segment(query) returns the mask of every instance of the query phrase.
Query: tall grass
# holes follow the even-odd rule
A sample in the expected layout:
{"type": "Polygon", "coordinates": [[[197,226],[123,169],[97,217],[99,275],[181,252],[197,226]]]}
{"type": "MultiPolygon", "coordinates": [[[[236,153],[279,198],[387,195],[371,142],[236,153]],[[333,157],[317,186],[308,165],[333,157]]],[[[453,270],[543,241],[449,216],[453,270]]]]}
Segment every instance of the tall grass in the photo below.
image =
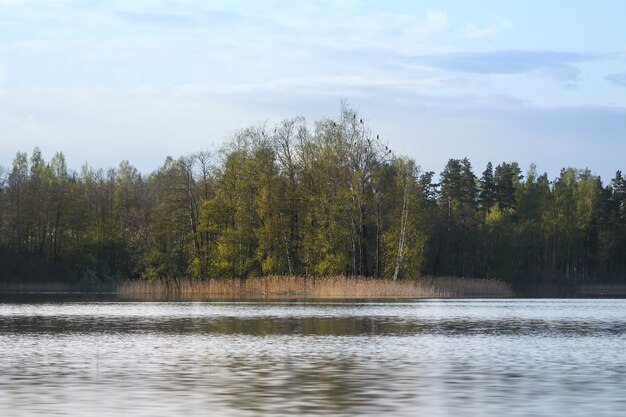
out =
{"type": "Polygon", "coordinates": [[[178,283],[169,283],[138,281],[129,281],[119,285],[117,291],[119,295],[131,298],[160,299],[174,298],[185,299],[236,298],[413,298],[454,298],[477,297],[509,297],[514,294],[509,284],[496,280],[443,277],[424,277],[416,281],[395,281],[357,277],[349,277],[341,276],[322,278],[291,276],[270,276],[247,279],[243,281],[233,280],[182,281],[178,283]]]}

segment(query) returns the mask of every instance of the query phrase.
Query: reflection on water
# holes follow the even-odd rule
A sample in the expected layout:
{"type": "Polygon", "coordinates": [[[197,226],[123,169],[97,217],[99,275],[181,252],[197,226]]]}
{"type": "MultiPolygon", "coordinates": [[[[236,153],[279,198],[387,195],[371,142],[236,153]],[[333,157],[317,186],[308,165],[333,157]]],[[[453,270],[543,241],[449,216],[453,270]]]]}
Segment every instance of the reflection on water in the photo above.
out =
{"type": "Polygon", "coordinates": [[[626,405],[626,355],[623,348],[626,332],[626,302],[621,300],[474,300],[367,303],[342,303],[286,302],[144,303],[45,301],[0,304],[0,415],[104,415],[189,416],[198,415],[476,415],[575,415],[621,415],[626,405]]]}

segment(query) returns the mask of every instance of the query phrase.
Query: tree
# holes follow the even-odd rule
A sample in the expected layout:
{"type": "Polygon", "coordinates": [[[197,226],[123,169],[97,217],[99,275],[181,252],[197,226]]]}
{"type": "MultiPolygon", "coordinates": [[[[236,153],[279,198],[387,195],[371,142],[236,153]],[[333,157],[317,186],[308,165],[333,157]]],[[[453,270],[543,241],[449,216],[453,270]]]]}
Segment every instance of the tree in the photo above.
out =
{"type": "Polygon", "coordinates": [[[64,155],[58,151],[52,159],[49,164],[53,180],[51,187],[51,200],[52,204],[51,211],[51,226],[49,244],[50,261],[55,264],[59,264],[65,233],[66,223],[65,218],[65,214],[69,196],[70,179],[67,168],[64,155]]]}
{"type": "Polygon", "coordinates": [[[516,208],[517,203],[515,193],[518,185],[522,178],[517,163],[509,163],[503,162],[495,168],[493,179],[495,195],[496,200],[501,210],[506,211],[516,208]]]}
{"type": "Polygon", "coordinates": [[[492,207],[496,200],[496,190],[494,180],[494,176],[492,163],[488,162],[485,170],[479,182],[480,184],[479,202],[481,206],[484,211],[488,211],[492,207]]]}
{"type": "Polygon", "coordinates": [[[393,174],[393,185],[387,190],[388,196],[392,203],[386,217],[387,226],[383,236],[386,256],[385,269],[385,276],[390,277],[395,281],[401,278],[418,278],[424,261],[424,253],[427,237],[422,226],[423,218],[421,199],[421,192],[418,181],[418,170],[413,160],[402,158],[392,160],[391,167],[393,174]]]}
{"type": "Polygon", "coordinates": [[[127,161],[105,171],[84,165],[79,172],[70,171],[61,152],[47,163],[38,147],[30,154],[18,152],[9,170],[0,168],[0,280],[60,279],[89,285],[126,279],[159,280],[176,285],[183,279],[233,278],[244,279],[259,275],[345,275],[408,280],[424,274],[501,278],[521,287],[537,284],[573,285],[600,280],[625,281],[626,269],[626,181],[619,170],[607,185],[587,169],[565,168],[552,183],[532,165],[524,178],[517,162],[489,163],[478,180],[468,159],[449,159],[437,181],[433,172],[420,173],[414,160],[394,155],[372,131],[356,110],[343,103],[337,118],[323,118],[310,125],[301,117],[286,120],[268,129],[266,125],[239,130],[219,152],[200,152],[177,158],[168,157],[160,168],[143,175],[127,161]]]}
{"type": "Polygon", "coordinates": [[[27,241],[26,232],[27,227],[24,221],[26,190],[29,178],[29,171],[27,154],[18,152],[14,158],[11,172],[8,179],[9,189],[9,197],[11,204],[11,212],[13,212],[11,229],[13,237],[12,239],[13,243],[12,245],[18,252],[22,252],[27,241]]]}
{"type": "Polygon", "coordinates": [[[533,163],[528,171],[525,182],[521,183],[517,190],[516,199],[518,203],[517,208],[516,241],[519,242],[513,250],[518,254],[520,274],[530,277],[536,277],[551,266],[547,252],[551,239],[551,228],[545,226],[545,221],[550,218],[552,199],[549,180],[546,173],[539,175],[536,167],[533,163]]]}
{"type": "Polygon", "coordinates": [[[619,170],[617,170],[615,176],[611,181],[612,199],[618,212],[620,216],[626,216],[626,179],[622,176],[622,172],[619,170]]]}
{"type": "Polygon", "coordinates": [[[5,216],[8,209],[8,202],[6,197],[7,191],[6,189],[8,180],[8,173],[5,167],[0,166],[0,251],[9,243],[6,240],[8,232],[5,228],[5,216]]]}
{"type": "Polygon", "coordinates": [[[478,199],[477,180],[472,171],[471,164],[465,157],[463,160],[455,159],[450,159],[441,174],[441,191],[439,199],[440,206],[444,212],[445,224],[437,245],[435,269],[439,274],[442,268],[445,274],[461,276],[476,274],[479,266],[479,247],[476,242],[478,221],[478,199]]]}

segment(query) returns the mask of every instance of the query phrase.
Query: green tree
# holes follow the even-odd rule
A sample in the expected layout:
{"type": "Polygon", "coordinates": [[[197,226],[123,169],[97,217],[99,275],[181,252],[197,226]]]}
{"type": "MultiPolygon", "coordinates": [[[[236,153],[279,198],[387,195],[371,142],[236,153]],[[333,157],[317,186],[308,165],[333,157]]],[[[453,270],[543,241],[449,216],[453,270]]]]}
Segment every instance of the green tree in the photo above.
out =
{"type": "Polygon", "coordinates": [[[496,167],[494,172],[493,181],[496,201],[498,204],[501,210],[505,211],[515,209],[517,205],[516,196],[516,190],[523,177],[520,173],[521,172],[516,162],[510,163],[503,162],[496,167]]]}
{"type": "Polygon", "coordinates": [[[488,162],[485,170],[479,182],[480,184],[479,202],[483,210],[487,212],[492,207],[496,200],[496,190],[494,180],[494,176],[492,163],[488,162]]]}
{"type": "Polygon", "coordinates": [[[386,229],[383,235],[383,239],[386,257],[385,262],[385,276],[396,280],[400,278],[417,278],[421,271],[424,260],[424,254],[427,238],[423,225],[423,215],[420,184],[418,182],[418,170],[413,160],[402,158],[392,160],[391,167],[393,174],[393,185],[387,190],[388,196],[392,203],[386,217],[386,229]]]}

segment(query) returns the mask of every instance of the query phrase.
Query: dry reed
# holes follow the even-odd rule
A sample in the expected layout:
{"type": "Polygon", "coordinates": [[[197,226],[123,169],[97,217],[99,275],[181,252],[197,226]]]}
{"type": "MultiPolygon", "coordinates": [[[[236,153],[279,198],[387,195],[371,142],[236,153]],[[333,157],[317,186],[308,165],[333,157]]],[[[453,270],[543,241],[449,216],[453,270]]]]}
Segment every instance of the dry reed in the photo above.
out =
{"type": "Polygon", "coordinates": [[[340,298],[349,299],[372,298],[465,298],[488,297],[511,297],[513,292],[509,284],[497,280],[444,277],[424,277],[415,281],[396,281],[356,277],[348,277],[342,276],[322,278],[291,276],[269,276],[252,278],[245,280],[220,280],[192,281],[185,280],[178,283],[170,283],[139,281],[129,281],[119,285],[117,291],[119,295],[131,298],[154,299],[176,298],[181,299],[244,298],[340,298]]]}

